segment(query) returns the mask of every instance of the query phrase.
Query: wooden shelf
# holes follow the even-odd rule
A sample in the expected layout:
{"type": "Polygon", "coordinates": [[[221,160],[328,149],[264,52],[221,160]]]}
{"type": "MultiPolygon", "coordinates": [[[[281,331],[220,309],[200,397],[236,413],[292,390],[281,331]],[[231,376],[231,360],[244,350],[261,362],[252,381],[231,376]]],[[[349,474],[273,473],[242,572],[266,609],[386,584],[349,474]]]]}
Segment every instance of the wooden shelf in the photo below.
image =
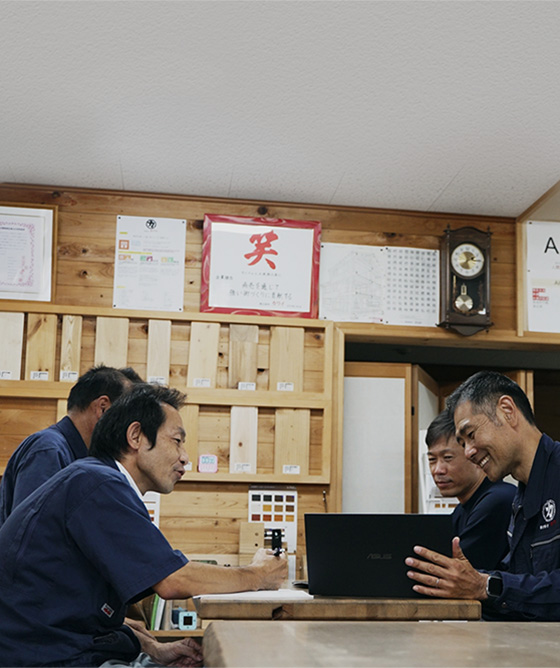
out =
{"type": "Polygon", "coordinates": [[[296,408],[323,409],[329,405],[330,397],[324,393],[301,392],[265,391],[247,391],[223,389],[205,390],[187,387],[185,391],[187,395],[187,404],[201,405],[248,406],[283,408],[296,408]]]}
{"type": "Polygon", "coordinates": [[[471,347],[482,349],[540,350],[544,351],[557,349],[560,344],[560,334],[550,333],[525,332],[520,337],[514,330],[500,330],[492,327],[487,331],[481,332],[469,337],[462,336],[454,332],[436,327],[409,327],[362,323],[354,323],[338,322],[334,325],[344,333],[346,342],[385,343],[420,346],[471,347]]]}
{"type": "Polygon", "coordinates": [[[328,485],[330,481],[330,476],[328,470],[325,474],[317,475],[301,475],[253,474],[238,474],[218,471],[214,474],[210,473],[188,472],[184,474],[183,478],[179,481],[178,485],[191,482],[234,483],[257,484],[277,484],[282,485],[319,484],[328,485]]]}
{"type": "Polygon", "coordinates": [[[40,381],[35,381],[0,380],[0,397],[11,397],[16,396],[24,398],[37,398],[66,399],[73,384],[68,382],[40,381]]]}
{"type": "Polygon", "coordinates": [[[257,324],[271,326],[277,325],[299,327],[315,327],[324,328],[331,324],[328,321],[308,318],[301,318],[228,314],[209,313],[196,311],[172,312],[113,308],[107,307],[89,307],[47,303],[32,301],[0,300],[0,312],[18,312],[101,317],[117,317],[133,319],[168,320],[189,322],[193,321],[242,324],[257,324]]]}
{"type": "MultiPolygon", "coordinates": [[[[186,387],[181,389],[187,393],[187,404],[195,405],[234,406],[249,406],[283,408],[296,408],[323,409],[329,405],[330,397],[324,393],[304,392],[285,392],[249,391],[222,389],[202,389],[186,387]]],[[[39,398],[66,399],[73,383],[64,381],[12,380],[0,380],[0,396],[5,397],[16,396],[28,398],[39,398]]]]}

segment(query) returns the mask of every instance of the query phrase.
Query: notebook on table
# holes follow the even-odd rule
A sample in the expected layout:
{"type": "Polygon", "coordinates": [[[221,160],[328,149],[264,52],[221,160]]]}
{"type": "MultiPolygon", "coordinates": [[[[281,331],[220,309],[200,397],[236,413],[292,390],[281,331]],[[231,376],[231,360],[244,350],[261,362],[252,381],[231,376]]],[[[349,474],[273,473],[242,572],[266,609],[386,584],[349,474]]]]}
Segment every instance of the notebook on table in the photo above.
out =
{"type": "Polygon", "coordinates": [[[407,556],[415,556],[412,546],[421,545],[451,557],[452,525],[450,515],[378,514],[342,514],[305,514],[305,524],[309,593],[315,595],[357,597],[410,598],[421,596],[411,589],[415,583],[405,575],[410,568],[403,562],[407,556]]]}

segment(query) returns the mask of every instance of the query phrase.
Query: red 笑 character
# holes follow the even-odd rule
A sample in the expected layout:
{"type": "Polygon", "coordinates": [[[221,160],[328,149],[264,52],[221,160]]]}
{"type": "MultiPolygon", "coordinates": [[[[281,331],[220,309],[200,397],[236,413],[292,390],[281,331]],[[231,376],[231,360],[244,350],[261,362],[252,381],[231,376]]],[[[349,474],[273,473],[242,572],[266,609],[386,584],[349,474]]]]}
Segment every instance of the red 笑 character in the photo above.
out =
{"type": "Polygon", "coordinates": [[[243,256],[247,259],[255,258],[248,264],[251,266],[259,262],[263,257],[267,263],[272,269],[276,269],[275,263],[264,255],[278,255],[277,251],[271,248],[273,242],[278,239],[278,235],[272,230],[264,234],[255,234],[250,237],[250,241],[255,247],[254,251],[243,256]]]}

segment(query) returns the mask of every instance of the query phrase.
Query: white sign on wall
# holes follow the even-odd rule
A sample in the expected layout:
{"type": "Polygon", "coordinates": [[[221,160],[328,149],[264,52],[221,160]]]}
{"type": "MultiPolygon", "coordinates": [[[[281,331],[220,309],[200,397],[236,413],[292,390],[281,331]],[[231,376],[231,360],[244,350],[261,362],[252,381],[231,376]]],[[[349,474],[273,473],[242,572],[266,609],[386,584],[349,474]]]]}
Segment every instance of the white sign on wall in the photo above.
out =
{"type": "Polygon", "coordinates": [[[157,218],[133,216],[117,216],[117,224],[113,302],[113,308],[171,311],[181,312],[183,308],[186,229],[186,220],[166,218],[157,218]]]}
{"type": "Polygon", "coordinates": [[[319,318],[337,321],[380,323],[390,325],[421,326],[436,326],[439,319],[439,251],[421,248],[325,243],[321,245],[320,300],[319,318]]]}
{"type": "Polygon", "coordinates": [[[527,221],[525,225],[526,251],[526,274],[525,278],[527,315],[527,331],[550,332],[560,332],[560,222],[527,221]]]}

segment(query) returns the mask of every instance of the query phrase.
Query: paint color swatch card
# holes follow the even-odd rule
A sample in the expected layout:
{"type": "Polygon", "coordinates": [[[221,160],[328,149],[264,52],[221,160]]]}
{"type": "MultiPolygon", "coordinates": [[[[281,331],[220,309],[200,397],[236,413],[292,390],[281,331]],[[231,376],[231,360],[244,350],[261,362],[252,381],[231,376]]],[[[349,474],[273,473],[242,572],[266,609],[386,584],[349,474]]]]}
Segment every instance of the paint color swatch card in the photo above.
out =
{"type": "Polygon", "coordinates": [[[287,545],[288,552],[295,552],[297,545],[297,490],[259,489],[249,489],[248,518],[249,522],[263,522],[266,530],[275,528],[282,529],[287,545]]]}

